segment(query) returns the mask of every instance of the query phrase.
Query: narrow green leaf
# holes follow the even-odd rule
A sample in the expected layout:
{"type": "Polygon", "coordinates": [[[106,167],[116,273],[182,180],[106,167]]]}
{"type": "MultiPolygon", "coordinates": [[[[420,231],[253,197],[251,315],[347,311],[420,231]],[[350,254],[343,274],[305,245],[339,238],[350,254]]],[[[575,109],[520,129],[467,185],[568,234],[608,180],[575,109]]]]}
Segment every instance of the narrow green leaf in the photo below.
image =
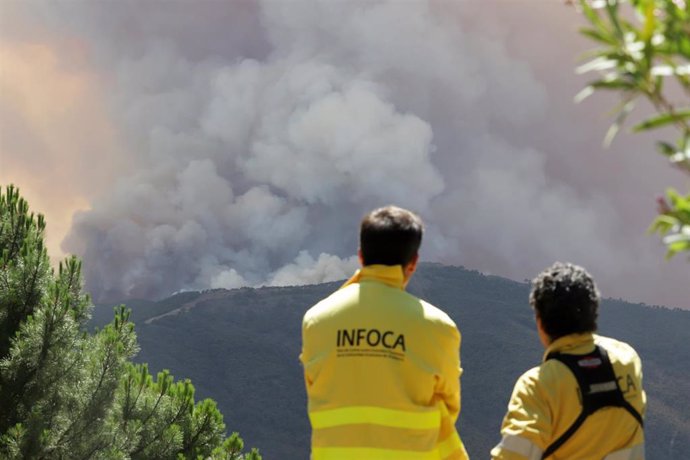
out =
{"type": "Polygon", "coordinates": [[[673,217],[664,215],[660,215],[654,220],[650,226],[647,231],[649,234],[658,233],[661,235],[668,233],[676,224],[677,220],[673,217]]]}
{"type": "Polygon", "coordinates": [[[636,88],[634,84],[630,82],[618,79],[606,79],[604,80],[599,80],[591,83],[590,86],[596,89],[623,90],[632,90],[636,88]]]}
{"type": "Polygon", "coordinates": [[[605,148],[608,148],[611,144],[628,116],[632,111],[635,105],[635,100],[633,99],[627,101],[619,112],[616,118],[612,124],[609,128],[604,139],[603,144],[605,148]]]}
{"type": "Polygon", "coordinates": [[[656,143],[657,149],[659,152],[668,157],[672,157],[671,156],[676,154],[677,152],[677,148],[673,145],[669,143],[660,141],[656,143]]]}
{"type": "Polygon", "coordinates": [[[650,118],[641,123],[640,123],[633,127],[633,132],[638,132],[660,128],[668,125],[680,120],[682,120],[690,118],[690,109],[684,109],[675,112],[674,114],[664,113],[650,118]]]}
{"type": "Polygon", "coordinates": [[[599,15],[592,7],[587,0],[580,0],[580,4],[583,13],[590,23],[598,29],[603,32],[608,32],[605,24],[602,20],[599,15]]]}
{"type": "Polygon", "coordinates": [[[592,71],[599,71],[611,69],[616,68],[617,64],[617,60],[610,59],[603,57],[597,57],[576,68],[576,73],[581,74],[586,73],[592,71]]]}
{"type": "Polygon", "coordinates": [[[611,37],[599,30],[592,28],[582,28],[578,30],[581,34],[595,41],[607,44],[614,45],[616,44],[616,41],[611,37]]]}
{"type": "Polygon", "coordinates": [[[672,188],[667,188],[666,193],[667,197],[672,204],[674,204],[680,199],[682,199],[682,197],[676,190],[672,188]]]}
{"type": "Polygon", "coordinates": [[[668,250],[674,253],[690,250],[690,240],[687,236],[681,235],[673,235],[662,239],[667,246],[668,250]]]}
{"type": "Polygon", "coordinates": [[[678,50],[685,58],[690,59],[690,39],[683,39],[678,45],[678,50]]]}
{"type": "Polygon", "coordinates": [[[634,84],[623,80],[615,79],[603,79],[594,81],[580,91],[574,98],[575,103],[579,103],[594,93],[595,89],[614,90],[619,90],[630,91],[636,88],[634,84]]]}
{"type": "Polygon", "coordinates": [[[616,36],[620,41],[623,37],[623,30],[620,24],[618,17],[618,1],[606,1],[606,8],[607,14],[612,25],[616,36]]]}
{"type": "Polygon", "coordinates": [[[580,103],[595,92],[594,88],[590,85],[588,85],[579,92],[578,93],[574,98],[574,102],[576,103],[580,103]]]}

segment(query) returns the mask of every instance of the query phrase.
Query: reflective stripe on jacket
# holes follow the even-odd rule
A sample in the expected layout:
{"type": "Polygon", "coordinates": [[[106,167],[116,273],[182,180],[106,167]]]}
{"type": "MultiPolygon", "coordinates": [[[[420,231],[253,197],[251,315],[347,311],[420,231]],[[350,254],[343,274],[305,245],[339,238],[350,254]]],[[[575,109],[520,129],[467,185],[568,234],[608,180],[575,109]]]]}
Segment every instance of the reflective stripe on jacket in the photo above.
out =
{"type": "Polygon", "coordinates": [[[371,265],[363,268],[342,288],[310,309],[305,315],[303,323],[303,346],[300,358],[303,363],[310,421],[312,426],[312,460],[413,460],[466,459],[467,455],[455,427],[460,408],[460,366],[459,357],[460,335],[453,321],[439,309],[405,292],[402,266],[371,265]]]}
{"type": "MultiPolygon", "coordinates": [[[[491,452],[493,459],[510,460],[541,459],[543,451],[566,431],[580,414],[582,407],[577,381],[566,365],[556,360],[549,360],[523,374],[516,383],[501,430],[502,440],[491,452]]],[[[579,459],[644,460],[644,436],[642,428],[634,417],[623,408],[606,407],[589,416],[573,436],[551,455],[548,459],[579,459]]],[[[625,343],[609,338],[588,333],[570,335],[557,339],[545,350],[544,359],[552,352],[572,354],[585,354],[593,351],[595,342],[606,349],[625,399],[643,416],[647,399],[642,386],[641,362],[634,349],[625,343]]]]}

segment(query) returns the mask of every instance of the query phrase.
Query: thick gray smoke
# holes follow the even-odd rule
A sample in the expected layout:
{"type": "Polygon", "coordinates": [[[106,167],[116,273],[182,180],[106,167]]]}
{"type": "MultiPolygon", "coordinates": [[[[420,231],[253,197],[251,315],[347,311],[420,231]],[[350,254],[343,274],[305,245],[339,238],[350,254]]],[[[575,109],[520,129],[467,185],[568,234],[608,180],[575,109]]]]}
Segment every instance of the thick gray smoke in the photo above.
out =
{"type": "MultiPolygon", "coordinates": [[[[130,168],[93,201],[91,210],[77,214],[64,247],[84,257],[87,286],[97,298],[158,297],[183,289],[312,283],[344,278],[356,267],[358,218],[373,207],[393,202],[418,211],[429,224],[422,259],[457,264],[519,279],[530,277],[558,258],[590,267],[607,295],[690,307],[684,288],[688,280],[686,265],[664,265],[658,241],[642,233],[653,215],[653,194],[673,179],[660,158],[651,158],[651,144],[623,154],[635,144],[623,139],[612,154],[599,151],[604,118],[589,120],[607,105],[574,108],[570,99],[582,82],[572,77],[574,58],[582,49],[575,37],[576,13],[561,6],[535,2],[530,13],[498,1],[493,14],[485,2],[301,1],[257,2],[123,2],[31,4],[16,12],[18,24],[5,33],[6,40],[64,37],[84,42],[88,48],[89,64],[97,71],[130,168]]],[[[91,152],[84,152],[85,161],[98,161],[91,152]]]]}

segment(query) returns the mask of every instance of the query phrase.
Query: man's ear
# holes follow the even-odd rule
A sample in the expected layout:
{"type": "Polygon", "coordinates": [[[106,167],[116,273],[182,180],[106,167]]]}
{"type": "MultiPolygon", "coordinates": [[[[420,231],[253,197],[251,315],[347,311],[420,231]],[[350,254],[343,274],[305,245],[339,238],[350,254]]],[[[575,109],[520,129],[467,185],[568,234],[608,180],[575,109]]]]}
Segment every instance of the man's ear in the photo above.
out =
{"type": "Polygon", "coordinates": [[[542,321],[538,313],[535,312],[535,320],[539,337],[542,344],[546,349],[552,341],[548,334],[544,330],[542,321]]]}
{"type": "Polygon", "coordinates": [[[409,279],[414,273],[416,271],[417,265],[419,258],[419,253],[415,254],[411,261],[404,267],[404,273],[405,279],[409,279]]]}
{"type": "Polygon", "coordinates": [[[364,261],[361,248],[358,248],[358,252],[357,253],[359,261],[361,266],[364,266],[364,261]]]}

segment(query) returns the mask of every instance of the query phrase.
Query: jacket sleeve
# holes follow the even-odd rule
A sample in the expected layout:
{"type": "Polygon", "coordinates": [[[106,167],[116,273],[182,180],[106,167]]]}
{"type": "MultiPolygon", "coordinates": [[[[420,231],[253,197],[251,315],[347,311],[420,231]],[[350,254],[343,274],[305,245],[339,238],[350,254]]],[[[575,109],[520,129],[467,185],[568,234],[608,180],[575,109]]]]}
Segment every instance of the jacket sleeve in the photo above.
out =
{"type": "Polygon", "coordinates": [[[299,358],[302,364],[304,373],[305,386],[308,390],[313,383],[313,376],[314,374],[313,369],[314,363],[313,350],[313,346],[308,328],[309,321],[308,314],[303,318],[302,329],[302,349],[299,358]]]}
{"type": "Polygon", "coordinates": [[[307,349],[307,340],[305,332],[304,321],[302,324],[302,351],[299,355],[299,359],[302,364],[302,368],[304,371],[304,384],[308,389],[313,382],[307,373],[307,369],[309,361],[309,355],[307,349]]]}
{"type": "Polygon", "coordinates": [[[444,347],[444,356],[441,365],[441,373],[438,377],[437,383],[436,394],[444,403],[448,411],[448,414],[454,424],[457,420],[461,407],[461,389],[460,378],[462,371],[460,363],[460,352],[461,336],[456,326],[452,326],[444,347]]]}
{"type": "Polygon", "coordinates": [[[447,327],[443,342],[439,344],[444,351],[440,367],[441,371],[437,378],[436,397],[440,399],[441,409],[441,423],[439,431],[438,448],[442,459],[447,460],[468,460],[468,455],[455,426],[461,407],[461,399],[460,376],[462,372],[460,365],[460,345],[461,337],[457,328],[454,324],[447,327]]]}
{"type": "Polygon", "coordinates": [[[551,415],[546,398],[541,390],[538,380],[538,368],[534,368],[522,375],[515,385],[501,429],[502,438],[500,443],[491,450],[492,460],[539,460],[547,444],[546,440],[551,439],[551,415]]]}

